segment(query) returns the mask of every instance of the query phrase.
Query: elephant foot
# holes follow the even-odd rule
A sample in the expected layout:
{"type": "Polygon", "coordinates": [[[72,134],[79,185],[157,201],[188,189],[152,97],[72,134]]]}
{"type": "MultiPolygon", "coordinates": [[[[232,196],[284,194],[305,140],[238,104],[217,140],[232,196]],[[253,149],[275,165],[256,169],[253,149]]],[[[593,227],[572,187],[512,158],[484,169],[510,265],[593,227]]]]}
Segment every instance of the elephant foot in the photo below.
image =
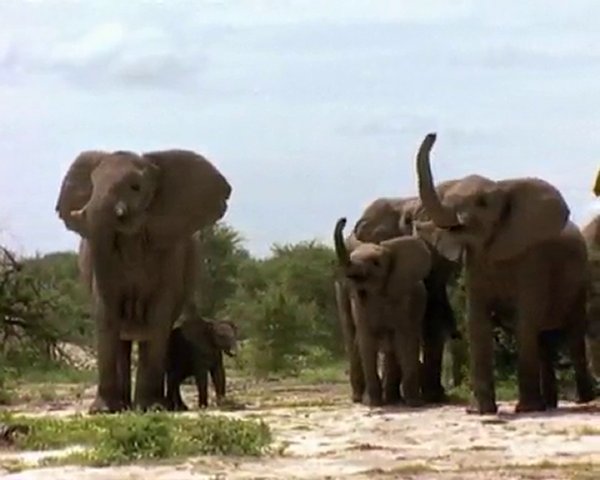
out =
{"type": "Polygon", "coordinates": [[[556,409],[558,406],[558,397],[554,395],[550,396],[545,396],[544,398],[544,402],[547,410],[548,409],[556,409]]]}
{"type": "Polygon", "coordinates": [[[577,403],[579,404],[588,403],[592,401],[596,398],[596,393],[595,388],[592,381],[591,376],[588,376],[588,379],[577,383],[581,384],[577,386],[577,403]]]}
{"type": "Polygon", "coordinates": [[[116,413],[125,410],[125,407],[122,402],[118,401],[111,401],[102,397],[97,395],[88,410],[89,414],[93,415],[98,414],[103,414],[116,413]]]}
{"type": "Polygon", "coordinates": [[[186,404],[181,401],[179,402],[167,402],[166,409],[170,411],[180,412],[189,410],[186,404]]]}
{"type": "Polygon", "coordinates": [[[400,392],[399,386],[395,385],[396,386],[384,388],[383,397],[383,403],[386,405],[395,405],[403,403],[403,398],[400,392]]]}
{"type": "Polygon", "coordinates": [[[424,401],[420,398],[416,397],[418,398],[406,398],[405,402],[406,406],[413,408],[416,408],[421,407],[424,405],[424,401]]]}
{"type": "Polygon", "coordinates": [[[383,400],[381,395],[370,395],[366,394],[363,399],[362,403],[367,406],[370,407],[378,407],[383,406],[383,400]]]}
{"type": "Polygon", "coordinates": [[[386,405],[400,405],[405,403],[403,397],[400,395],[392,395],[390,396],[384,396],[383,400],[383,404],[386,405]]]}
{"type": "Polygon", "coordinates": [[[168,405],[165,399],[156,399],[154,400],[147,400],[149,401],[142,400],[135,402],[134,406],[136,410],[143,412],[147,412],[160,411],[168,410],[168,405]]]}
{"type": "Polygon", "coordinates": [[[541,400],[530,401],[524,400],[519,400],[515,408],[515,413],[520,413],[539,412],[546,411],[547,408],[545,402],[541,400]]]}
{"type": "Polygon", "coordinates": [[[362,403],[363,399],[363,395],[361,394],[353,394],[352,397],[352,402],[355,403],[362,403]]]}
{"type": "Polygon", "coordinates": [[[444,389],[443,388],[437,389],[433,391],[423,391],[423,398],[426,403],[438,404],[443,403],[448,403],[449,399],[444,389]]]}
{"type": "Polygon", "coordinates": [[[581,404],[588,403],[592,401],[596,398],[596,395],[592,387],[590,390],[584,392],[578,393],[576,403],[581,404]]]}
{"type": "Polygon", "coordinates": [[[495,401],[485,401],[487,402],[472,401],[466,409],[466,413],[471,414],[483,415],[490,414],[496,414],[498,410],[497,405],[495,401]]]}

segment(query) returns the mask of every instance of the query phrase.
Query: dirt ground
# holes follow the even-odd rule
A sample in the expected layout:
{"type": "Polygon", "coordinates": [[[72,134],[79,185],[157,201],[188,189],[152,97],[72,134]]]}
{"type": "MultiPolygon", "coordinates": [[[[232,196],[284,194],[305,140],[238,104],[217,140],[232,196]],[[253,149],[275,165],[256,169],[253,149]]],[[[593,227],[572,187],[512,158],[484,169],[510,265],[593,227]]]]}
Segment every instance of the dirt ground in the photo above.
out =
{"type": "MultiPolygon", "coordinates": [[[[264,419],[273,431],[275,442],[272,454],[259,458],[197,457],[183,463],[96,469],[77,467],[63,467],[25,470],[17,473],[4,473],[1,478],[16,480],[39,480],[56,478],[63,480],[119,480],[152,479],[169,480],[202,479],[342,479],[469,479],[564,479],[583,480],[600,479],[600,401],[584,406],[563,402],[556,412],[515,416],[512,404],[502,403],[499,415],[479,417],[465,414],[463,406],[456,405],[414,410],[403,408],[372,409],[350,404],[345,384],[309,386],[266,383],[262,385],[237,385],[234,395],[248,405],[245,410],[226,412],[209,409],[212,414],[264,419]]],[[[86,389],[76,402],[39,401],[17,406],[16,410],[37,414],[64,415],[85,409],[94,390],[86,389]]],[[[34,452],[0,452],[0,464],[11,458],[33,460],[41,455],[34,452]]],[[[194,390],[186,386],[185,398],[190,405],[194,405],[194,390]]]]}

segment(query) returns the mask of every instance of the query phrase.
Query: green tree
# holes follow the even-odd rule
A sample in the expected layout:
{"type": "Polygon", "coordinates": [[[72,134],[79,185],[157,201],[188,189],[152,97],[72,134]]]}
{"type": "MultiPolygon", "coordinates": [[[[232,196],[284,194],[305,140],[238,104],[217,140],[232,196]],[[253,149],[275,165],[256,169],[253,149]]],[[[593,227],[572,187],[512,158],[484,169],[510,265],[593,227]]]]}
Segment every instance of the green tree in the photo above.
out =
{"type": "Polygon", "coordinates": [[[313,302],[304,302],[282,284],[270,283],[266,289],[256,293],[240,289],[227,305],[227,312],[231,318],[245,318],[244,323],[248,337],[245,348],[245,359],[252,372],[258,376],[265,376],[271,373],[295,373],[302,367],[302,358],[307,356],[314,323],[319,311],[313,302]]]}
{"type": "Polygon", "coordinates": [[[227,224],[218,223],[201,231],[197,236],[199,243],[199,253],[197,273],[197,281],[194,296],[201,314],[208,317],[214,317],[224,306],[227,299],[233,295],[237,287],[240,271],[245,263],[250,262],[250,253],[242,246],[243,240],[241,234],[227,224]]]}

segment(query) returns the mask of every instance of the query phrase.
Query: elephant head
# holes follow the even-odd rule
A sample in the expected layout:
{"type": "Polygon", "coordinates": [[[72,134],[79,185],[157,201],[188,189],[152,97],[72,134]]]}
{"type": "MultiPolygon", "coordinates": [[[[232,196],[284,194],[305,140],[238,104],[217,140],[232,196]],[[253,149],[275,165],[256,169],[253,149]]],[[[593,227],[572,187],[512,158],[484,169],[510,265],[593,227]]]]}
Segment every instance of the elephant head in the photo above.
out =
{"type": "Polygon", "coordinates": [[[431,256],[428,248],[419,238],[411,236],[402,236],[382,241],[378,244],[369,242],[361,242],[353,234],[349,237],[346,244],[343,237],[343,230],[346,224],[346,218],[340,218],[336,224],[334,232],[334,241],[337,259],[345,277],[351,281],[356,288],[359,294],[394,295],[409,289],[428,274],[431,267],[431,256]]]}
{"type": "Polygon", "coordinates": [[[482,253],[491,261],[504,261],[519,255],[535,244],[557,236],[568,222],[570,211],[560,192],[550,184],[540,179],[530,178],[496,181],[477,175],[472,175],[434,187],[430,164],[430,151],[436,139],[436,134],[428,134],[420,146],[416,161],[419,196],[432,223],[419,225],[419,233],[429,238],[443,254],[455,260],[457,251],[463,248],[482,253]]]}
{"type": "Polygon", "coordinates": [[[355,225],[353,231],[357,239],[363,242],[370,242],[377,243],[392,238],[402,236],[411,235],[413,231],[412,223],[420,207],[420,202],[417,196],[407,198],[381,198],[377,199],[367,206],[361,217],[355,225]]]}
{"type": "Polygon", "coordinates": [[[203,353],[208,354],[217,350],[221,351],[231,357],[236,356],[237,352],[237,327],[234,322],[227,320],[213,320],[195,317],[185,319],[180,326],[184,337],[203,353]]]}
{"type": "Polygon", "coordinates": [[[154,244],[167,245],[221,218],[226,210],[231,188],[227,181],[209,161],[194,152],[182,150],[168,150],[141,154],[124,151],[109,152],[89,151],[81,153],[70,166],[63,181],[56,207],[59,216],[69,229],[88,239],[114,233],[129,235],[143,232],[154,244]]]}

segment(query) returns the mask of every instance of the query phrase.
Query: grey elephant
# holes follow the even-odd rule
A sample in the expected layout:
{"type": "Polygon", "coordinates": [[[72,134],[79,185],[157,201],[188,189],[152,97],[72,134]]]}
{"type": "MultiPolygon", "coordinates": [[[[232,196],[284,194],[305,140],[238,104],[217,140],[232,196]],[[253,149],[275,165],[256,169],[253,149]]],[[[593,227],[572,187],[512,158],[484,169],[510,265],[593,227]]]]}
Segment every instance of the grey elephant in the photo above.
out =
{"type": "Polygon", "coordinates": [[[178,317],[193,285],[195,246],[192,236],[196,231],[217,221],[225,214],[232,188],[223,175],[205,158],[191,151],[181,150],[167,150],[140,154],[124,151],[109,152],[89,151],[81,153],[70,166],[62,183],[56,209],[65,226],[83,237],[80,246],[80,266],[85,281],[92,290],[93,315],[96,323],[98,378],[97,395],[90,408],[91,413],[119,411],[131,407],[131,342],[139,341],[139,355],[134,400],[134,406],[143,410],[164,404],[164,373],[168,338],[173,324],[178,317]]]}
{"type": "Polygon", "coordinates": [[[597,379],[600,379],[600,215],[598,215],[583,228],[582,232],[585,239],[588,250],[589,262],[589,283],[587,311],[588,317],[588,323],[586,339],[592,370],[597,379]]]}
{"type": "Polygon", "coordinates": [[[544,344],[544,337],[555,331],[561,331],[566,335],[572,363],[574,367],[579,401],[586,402],[595,398],[588,369],[584,339],[585,321],[587,252],[581,232],[569,220],[569,209],[559,190],[543,180],[531,178],[496,181],[476,175],[434,186],[430,165],[430,151],[436,139],[436,134],[428,134],[422,143],[416,159],[419,193],[424,208],[431,221],[417,225],[418,233],[428,238],[440,252],[452,259],[464,258],[467,294],[471,381],[474,397],[468,411],[481,414],[497,412],[494,386],[492,317],[503,316],[513,321],[518,344],[518,379],[519,397],[516,412],[539,411],[557,406],[558,398],[550,345],[544,344]]]}
{"type": "Polygon", "coordinates": [[[166,375],[167,383],[167,407],[171,410],[188,410],[181,397],[180,388],[181,383],[190,376],[194,376],[198,393],[198,404],[200,408],[208,407],[208,373],[210,375],[215,391],[217,405],[223,405],[226,395],[226,376],[222,355],[235,356],[237,349],[237,328],[234,322],[226,320],[213,320],[195,316],[187,318],[171,332],[168,349],[166,375]]]}
{"type": "MultiPolygon", "coordinates": [[[[461,267],[459,262],[450,261],[438,252],[432,245],[428,245],[431,257],[432,267],[424,282],[427,292],[427,303],[422,328],[423,347],[422,352],[423,361],[421,378],[423,399],[427,402],[441,402],[447,398],[441,382],[443,350],[446,340],[459,338],[455,317],[448,298],[447,286],[458,274],[461,267]]],[[[352,234],[359,241],[376,243],[400,236],[412,235],[414,229],[413,222],[426,219],[419,197],[394,198],[384,197],[375,200],[368,205],[355,225],[352,234]]],[[[400,380],[400,372],[394,369],[397,362],[384,360],[383,366],[384,390],[391,404],[398,399],[398,384],[400,380]]],[[[338,289],[339,295],[344,294],[342,290],[338,289]]]]}
{"type": "MultiPolygon", "coordinates": [[[[400,236],[377,243],[361,242],[351,236],[347,241],[342,237],[346,219],[342,218],[337,221],[334,232],[334,243],[340,269],[341,280],[336,283],[337,294],[346,349],[350,362],[350,378],[353,402],[363,401],[371,406],[378,406],[386,401],[386,393],[394,397],[395,392],[383,392],[378,370],[378,352],[384,352],[388,362],[395,359],[401,373],[402,394],[407,405],[416,406],[422,403],[420,384],[420,367],[421,331],[426,302],[426,292],[423,282],[431,267],[430,249],[418,237],[400,236]],[[349,292],[348,297],[338,294],[341,288],[349,292]]],[[[392,381],[386,379],[386,385],[391,385],[392,381]]]]}

